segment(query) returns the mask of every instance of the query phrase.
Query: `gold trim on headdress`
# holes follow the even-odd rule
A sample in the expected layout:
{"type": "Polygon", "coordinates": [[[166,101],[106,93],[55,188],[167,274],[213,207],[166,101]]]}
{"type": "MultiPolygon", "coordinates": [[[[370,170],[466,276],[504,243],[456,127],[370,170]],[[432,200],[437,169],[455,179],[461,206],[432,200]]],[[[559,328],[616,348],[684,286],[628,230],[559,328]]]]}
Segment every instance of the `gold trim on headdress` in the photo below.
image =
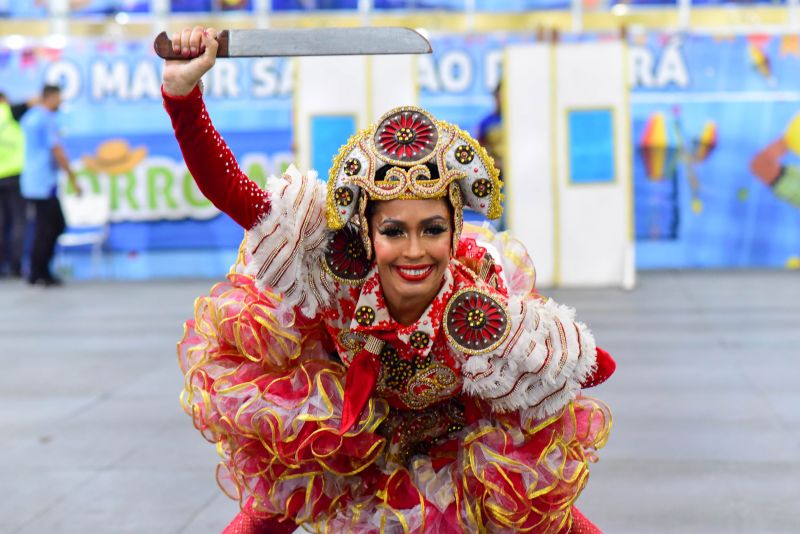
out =
{"type": "Polygon", "coordinates": [[[502,215],[502,203],[504,199],[502,192],[503,183],[500,179],[500,172],[494,165],[494,161],[486,149],[482,146],[469,134],[455,125],[442,121],[436,121],[440,128],[448,130],[453,136],[448,144],[439,152],[437,164],[441,174],[443,168],[449,172],[463,172],[463,179],[459,184],[465,205],[478,212],[482,213],[489,219],[499,219],[502,215]],[[455,147],[457,141],[463,142],[455,147]]]}
{"type": "Polygon", "coordinates": [[[463,228],[463,202],[460,189],[455,183],[451,183],[449,187],[449,197],[450,203],[453,209],[453,222],[454,226],[451,246],[454,256],[458,248],[458,245],[463,228]]]}
{"type": "Polygon", "coordinates": [[[366,216],[366,205],[372,200],[417,199],[447,198],[453,209],[455,229],[452,250],[456,250],[463,219],[463,206],[467,206],[491,219],[499,218],[502,213],[502,181],[492,159],[484,148],[466,132],[447,122],[435,120],[429,113],[418,107],[407,106],[393,109],[382,116],[378,122],[352,136],[335,157],[329,174],[326,212],[328,228],[339,230],[352,220],[359,222],[361,238],[371,258],[371,244],[366,216]],[[432,178],[431,167],[435,163],[439,178],[432,178]],[[384,167],[388,167],[380,180],[376,180],[376,176],[384,167]]]}
{"type": "Polygon", "coordinates": [[[447,187],[451,181],[458,178],[454,176],[449,180],[433,179],[429,168],[424,165],[415,165],[409,169],[393,166],[387,171],[384,180],[372,181],[365,177],[358,176],[352,177],[350,183],[359,186],[368,193],[368,197],[373,200],[422,199],[443,198],[447,193],[447,187]]]}

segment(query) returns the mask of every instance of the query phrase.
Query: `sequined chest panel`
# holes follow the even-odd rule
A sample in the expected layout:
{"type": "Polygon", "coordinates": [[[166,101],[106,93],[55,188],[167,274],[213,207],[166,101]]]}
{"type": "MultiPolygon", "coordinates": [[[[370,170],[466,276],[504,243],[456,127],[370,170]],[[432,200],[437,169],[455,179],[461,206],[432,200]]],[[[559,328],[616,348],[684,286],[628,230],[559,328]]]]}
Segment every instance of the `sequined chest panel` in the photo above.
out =
{"type": "Polygon", "coordinates": [[[326,327],[345,366],[363,349],[379,355],[380,367],[375,393],[388,400],[396,409],[422,410],[457,396],[462,388],[461,366],[469,356],[495,350],[508,335],[509,321],[502,297],[485,284],[476,281],[474,274],[454,259],[445,274],[442,287],[415,324],[401,326],[390,317],[382,294],[378,270],[373,266],[361,284],[340,277],[333,280],[337,296],[334,306],[327,310],[326,327]]]}
{"type": "MultiPolygon", "coordinates": [[[[431,349],[426,355],[410,347],[404,347],[402,343],[389,341],[384,344],[380,354],[381,368],[376,390],[378,395],[387,399],[392,406],[400,409],[421,410],[456,396],[461,390],[462,382],[456,360],[451,354],[444,338],[435,340],[431,349]]],[[[337,341],[343,361],[348,362],[361,350],[365,342],[365,336],[345,329],[339,332],[337,341]]],[[[411,342],[421,344],[423,340],[412,337],[411,342]]]]}

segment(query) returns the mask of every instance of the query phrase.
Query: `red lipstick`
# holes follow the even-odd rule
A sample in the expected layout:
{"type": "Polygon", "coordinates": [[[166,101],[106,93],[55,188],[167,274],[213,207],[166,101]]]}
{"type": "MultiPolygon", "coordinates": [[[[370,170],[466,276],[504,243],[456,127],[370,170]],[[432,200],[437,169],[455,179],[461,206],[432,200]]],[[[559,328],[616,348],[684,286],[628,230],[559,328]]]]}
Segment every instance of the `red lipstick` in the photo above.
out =
{"type": "Polygon", "coordinates": [[[407,281],[414,282],[419,282],[425,279],[433,273],[435,269],[435,265],[430,264],[428,265],[405,265],[399,266],[397,265],[393,266],[400,277],[407,281]]]}

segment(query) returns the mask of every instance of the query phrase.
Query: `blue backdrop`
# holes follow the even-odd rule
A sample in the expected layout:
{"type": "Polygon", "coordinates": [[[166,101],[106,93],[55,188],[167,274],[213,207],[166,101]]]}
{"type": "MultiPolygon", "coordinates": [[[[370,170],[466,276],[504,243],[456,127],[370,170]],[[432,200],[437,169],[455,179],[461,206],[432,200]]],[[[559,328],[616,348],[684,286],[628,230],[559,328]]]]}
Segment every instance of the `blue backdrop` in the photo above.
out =
{"type": "MultiPolygon", "coordinates": [[[[769,143],[783,136],[789,121],[800,109],[800,42],[797,36],[749,36],[729,37],[651,35],[632,44],[633,89],[632,102],[637,253],[639,267],[795,267],[800,257],[800,209],[775,195],[773,190],[757,179],[750,170],[751,159],[769,143]],[[655,126],[657,114],[662,116],[667,146],[656,148],[648,137],[648,126],[655,126]]],[[[800,163],[796,155],[788,154],[783,162],[786,166],[800,163]]]]}
{"type": "MultiPolygon", "coordinates": [[[[750,160],[770,142],[783,136],[790,120],[800,109],[800,38],[793,36],[710,37],[650,34],[631,41],[631,102],[638,267],[794,267],[800,264],[800,209],[780,198],[750,172],[750,160]]],[[[111,42],[100,39],[71,39],[63,49],[30,42],[14,48],[0,47],[0,88],[14,101],[35,96],[44,80],[60,82],[64,89],[65,102],[61,119],[68,152],[86,185],[110,193],[114,210],[109,254],[113,276],[144,277],[154,274],[220,274],[233,257],[242,230],[203,201],[187,175],[159,96],[161,61],[152,54],[150,41],[111,42]],[[131,164],[120,168],[103,167],[103,158],[113,144],[131,164]]],[[[282,170],[292,159],[292,75],[289,61],[275,59],[220,61],[207,81],[206,99],[211,115],[247,172],[258,180],[282,170]]],[[[501,49],[509,42],[534,41],[533,35],[486,34],[482,35],[436,35],[432,38],[434,54],[420,59],[421,105],[443,120],[453,121],[475,134],[479,121],[494,110],[493,89],[500,78],[501,49]]],[[[800,158],[789,153],[782,164],[800,164],[800,158]]],[[[76,274],[82,277],[87,271],[77,261],[76,274]]]]}

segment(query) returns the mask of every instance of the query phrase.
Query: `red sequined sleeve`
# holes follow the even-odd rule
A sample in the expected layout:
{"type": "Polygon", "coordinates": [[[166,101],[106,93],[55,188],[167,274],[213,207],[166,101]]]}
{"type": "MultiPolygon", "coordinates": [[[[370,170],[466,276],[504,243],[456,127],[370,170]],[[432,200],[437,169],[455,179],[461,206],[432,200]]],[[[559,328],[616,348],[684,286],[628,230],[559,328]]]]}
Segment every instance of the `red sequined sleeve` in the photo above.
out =
{"type": "Polygon", "coordinates": [[[197,85],[188,95],[180,96],[168,95],[162,85],[162,94],[165,108],[170,116],[175,134],[187,166],[202,193],[218,208],[247,230],[251,228],[271,209],[268,194],[243,173],[229,148],[211,122],[200,91],[197,85]]]}

